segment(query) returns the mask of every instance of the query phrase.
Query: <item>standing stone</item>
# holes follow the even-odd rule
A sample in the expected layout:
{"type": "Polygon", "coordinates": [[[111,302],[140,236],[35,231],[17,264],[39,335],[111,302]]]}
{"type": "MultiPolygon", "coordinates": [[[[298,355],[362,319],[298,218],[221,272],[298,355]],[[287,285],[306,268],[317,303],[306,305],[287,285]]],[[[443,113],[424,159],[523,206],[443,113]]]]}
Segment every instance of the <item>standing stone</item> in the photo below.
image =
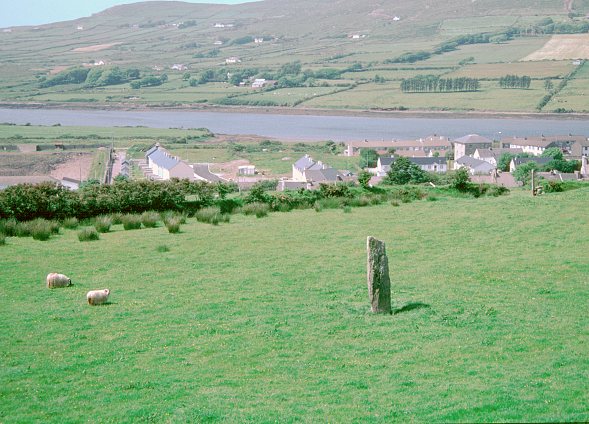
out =
{"type": "Polygon", "coordinates": [[[388,260],[385,248],[385,243],[370,236],[367,239],[367,250],[368,254],[367,269],[367,277],[369,298],[371,305],[371,309],[373,313],[382,313],[391,314],[391,291],[389,273],[388,260]]]}

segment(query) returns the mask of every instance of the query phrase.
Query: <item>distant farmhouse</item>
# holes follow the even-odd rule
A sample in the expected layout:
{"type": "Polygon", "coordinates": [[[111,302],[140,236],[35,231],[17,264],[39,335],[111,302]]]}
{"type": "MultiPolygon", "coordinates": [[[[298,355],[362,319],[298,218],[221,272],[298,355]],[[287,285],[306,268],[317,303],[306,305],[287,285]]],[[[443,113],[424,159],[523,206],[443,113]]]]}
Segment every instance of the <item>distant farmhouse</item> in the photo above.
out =
{"type": "MultiPolygon", "coordinates": [[[[447,160],[443,157],[409,157],[408,160],[420,167],[423,171],[437,173],[443,173],[447,172],[447,160]]],[[[377,166],[375,170],[376,176],[383,177],[390,171],[392,164],[396,161],[396,156],[381,156],[377,162],[377,166]]]]}
{"type": "Polygon", "coordinates": [[[144,172],[148,178],[156,180],[168,180],[172,178],[185,179],[192,181],[200,181],[217,182],[225,180],[219,176],[210,172],[208,164],[197,164],[191,165],[177,157],[172,155],[157,143],[153,147],[148,150],[145,155],[145,161],[144,172]]]}

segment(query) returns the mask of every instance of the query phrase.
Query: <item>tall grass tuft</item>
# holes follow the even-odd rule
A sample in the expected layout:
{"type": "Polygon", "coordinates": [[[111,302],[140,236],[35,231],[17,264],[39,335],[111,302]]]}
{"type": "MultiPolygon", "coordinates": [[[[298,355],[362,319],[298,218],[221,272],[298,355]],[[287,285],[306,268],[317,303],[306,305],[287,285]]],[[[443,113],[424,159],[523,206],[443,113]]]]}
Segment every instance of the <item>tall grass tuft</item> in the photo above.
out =
{"type": "Polygon", "coordinates": [[[125,230],[129,230],[140,229],[142,224],[140,215],[128,214],[121,216],[122,223],[125,230]]]}
{"type": "Polygon", "coordinates": [[[31,235],[31,227],[29,223],[30,222],[19,222],[16,224],[15,231],[15,235],[18,237],[30,237],[31,235]]]}
{"type": "Polygon", "coordinates": [[[0,232],[0,245],[5,245],[6,243],[6,236],[5,234],[0,232]]]}
{"type": "Polygon", "coordinates": [[[123,223],[122,216],[123,218],[123,214],[119,213],[113,213],[109,215],[111,216],[112,225],[119,225],[123,223]]]}
{"type": "Polygon", "coordinates": [[[95,228],[91,227],[87,227],[78,232],[78,238],[80,242],[99,240],[100,237],[98,232],[95,228]]]}
{"type": "Polygon", "coordinates": [[[180,232],[181,218],[178,216],[171,216],[164,222],[166,227],[167,228],[169,233],[174,233],[172,234],[178,233],[180,232]]]}
{"type": "Polygon", "coordinates": [[[263,203],[257,202],[247,204],[242,207],[242,213],[245,215],[254,215],[258,218],[266,217],[270,209],[269,205],[263,203]]]}
{"type": "Polygon", "coordinates": [[[217,225],[221,222],[225,222],[225,223],[230,221],[230,215],[221,213],[221,209],[217,207],[209,207],[201,209],[196,212],[195,216],[198,222],[209,223],[213,225],[217,225]]]}
{"type": "Polygon", "coordinates": [[[184,213],[180,213],[176,211],[167,211],[162,213],[161,214],[161,220],[165,223],[168,219],[173,218],[177,218],[179,219],[181,224],[186,224],[187,220],[187,215],[184,213]]]}
{"type": "Polygon", "coordinates": [[[63,220],[62,225],[64,228],[69,229],[77,229],[79,225],[79,222],[77,218],[75,217],[71,217],[63,220]]]}
{"type": "MultiPolygon", "coordinates": [[[[28,227],[33,239],[43,241],[49,240],[52,234],[54,234],[55,223],[40,218],[29,222],[25,223],[28,227]]],[[[57,232],[59,232],[59,226],[57,223],[57,232]]]]}
{"type": "Polygon", "coordinates": [[[95,218],[94,222],[94,226],[96,230],[100,233],[108,233],[110,230],[112,223],[112,218],[109,216],[102,215],[104,216],[99,216],[95,218]]]}
{"type": "Polygon", "coordinates": [[[149,228],[154,228],[157,226],[157,222],[160,220],[160,216],[157,212],[149,211],[145,211],[141,216],[141,220],[144,227],[149,228]]]}
{"type": "Polygon", "coordinates": [[[156,251],[162,253],[169,252],[170,250],[170,248],[166,245],[159,245],[156,247],[156,251]]]}
{"type": "Polygon", "coordinates": [[[4,234],[5,234],[6,237],[12,237],[16,236],[18,223],[14,218],[9,218],[11,219],[4,220],[0,220],[0,232],[4,234]]]}

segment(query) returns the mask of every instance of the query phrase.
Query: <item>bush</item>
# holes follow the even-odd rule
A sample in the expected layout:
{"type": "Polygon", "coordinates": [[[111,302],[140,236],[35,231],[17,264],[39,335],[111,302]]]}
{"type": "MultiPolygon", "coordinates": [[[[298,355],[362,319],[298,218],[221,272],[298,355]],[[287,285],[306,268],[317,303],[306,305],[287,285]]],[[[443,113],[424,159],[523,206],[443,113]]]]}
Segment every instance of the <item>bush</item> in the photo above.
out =
{"type": "Polygon", "coordinates": [[[77,229],[79,225],[79,223],[78,219],[74,217],[70,217],[63,220],[62,225],[64,228],[69,229],[77,229]]]}
{"type": "Polygon", "coordinates": [[[220,209],[221,213],[225,214],[229,214],[234,212],[237,208],[241,207],[243,202],[239,199],[230,199],[224,198],[226,199],[220,199],[217,201],[217,205],[220,209]]]}
{"type": "Polygon", "coordinates": [[[33,239],[43,241],[49,240],[49,239],[53,233],[53,229],[54,227],[51,222],[43,219],[37,219],[26,224],[29,226],[31,235],[32,235],[33,239]]]}
{"type": "Polygon", "coordinates": [[[7,220],[0,220],[0,232],[4,234],[5,234],[6,237],[13,237],[17,235],[17,231],[18,223],[15,219],[9,219],[7,220]]]}
{"type": "Polygon", "coordinates": [[[129,230],[140,229],[142,224],[141,220],[141,216],[137,215],[130,214],[126,214],[121,217],[122,222],[124,230],[129,230]]]}
{"type": "Polygon", "coordinates": [[[545,193],[562,192],[564,191],[563,183],[559,181],[549,181],[543,180],[540,184],[542,188],[545,193]]]}
{"type": "Polygon", "coordinates": [[[141,216],[141,221],[143,225],[147,228],[155,228],[160,218],[160,216],[157,212],[149,211],[148,212],[144,212],[141,216]]]}
{"type": "Polygon", "coordinates": [[[83,242],[84,241],[90,241],[99,240],[100,236],[96,229],[92,227],[87,227],[78,232],[78,237],[79,241],[83,242]]]}
{"type": "Polygon", "coordinates": [[[205,208],[198,211],[195,215],[198,222],[209,223],[213,225],[217,225],[221,222],[229,222],[230,218],[229,214],[222,214],[220,208],[214,207],[208,207],[210,208],[205,208]]]}
{"type": "Polygon", "coordinates": [[[169,233],[174,233],[172,234],[178,233],[180,232],[181,218],[177,216],[175,217],[171,217],[165,221],[165,225],[168,230],[169,233]]]}
{"type": "Polygon", "coordinates": [[[164,245],[159,245],[158,247],[157,245],[156,251],[162,253],[169,252],[170,250],[170,248],[168,246],[164,245]]]}
{"type": "Polygon", "coordinates": [[[94,226],[96,230],[100,233],[108,233],[110,230],[112,223],[112,219],[108,216],[100,216],[94,219],[94,226]]]}
{"type": "Polygon", "coordinates": [[[264,203],[254,202],[255,203],[250,203],[243,206],[242,211],[243,215],[254,215],[258,218],[266,217],[270,209],[269,205],[264,203]]]}

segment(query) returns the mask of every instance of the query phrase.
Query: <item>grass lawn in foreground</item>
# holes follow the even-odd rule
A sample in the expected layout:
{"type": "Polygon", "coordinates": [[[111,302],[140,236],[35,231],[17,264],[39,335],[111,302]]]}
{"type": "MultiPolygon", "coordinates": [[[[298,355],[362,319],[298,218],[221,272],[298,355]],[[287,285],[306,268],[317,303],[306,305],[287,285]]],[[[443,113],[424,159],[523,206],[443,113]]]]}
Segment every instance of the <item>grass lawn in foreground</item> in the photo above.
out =
{"type": "Polygon", "coordinates": [[[353,209],[351,213],[335,210],[274,213],[263,220],[236,214],[228,224],[213,226],[190,219],[179,234],[169,234],[164,227],[125,232],[119,224],[95,242],[78,242],[76,231],[68,230],[44,243],[27,238],[10,238],[0,249],[0,346],[0,422],[217,422],[408,422],[589,421],[588,292],[588,231],[585,225],[589,187],[572,191],[535,197],[517,191],[499,198],[448,199],[353,209]],[[365,242],[369,234],[387,242],[395,315],[370,315],[367,297],[365,242]],[[65,289],[47,290],[44,281],[47,272],[66,272],[76,285],[65,289]],[[85,293],[90,289],[111,288],[111,304],[95,308],[86,304],[85,293]]]}

